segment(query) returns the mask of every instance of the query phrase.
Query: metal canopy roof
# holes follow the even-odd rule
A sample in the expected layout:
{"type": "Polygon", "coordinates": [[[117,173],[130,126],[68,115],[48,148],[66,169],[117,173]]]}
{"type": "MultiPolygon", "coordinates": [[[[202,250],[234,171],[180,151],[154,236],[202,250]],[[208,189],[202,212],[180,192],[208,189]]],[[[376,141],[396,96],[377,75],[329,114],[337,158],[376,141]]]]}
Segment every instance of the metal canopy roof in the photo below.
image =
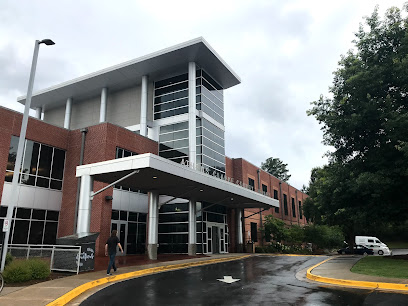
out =
{"type": "MultiPolygon", "coordinates": [[[[126,62],[83,76],[37,92],[32,95],[31,108],[44,107],[51,109],[64,104],[68,98],[73,97],[76,101],[98,95],[103,87],[108,87],[110,91],[114,91],[140,84],[142,75],[148,75],[151,81],[156,79],[178,71],[184,73],[187,71],[188,63],[193,61],[206,70],[225,89],[236,85],[240,83],[240,79],[237,75],[223,60],[202,37],[200,37],[181,44],[155,52],[145,56],[126,62]]],[[[25,104],[26,96],[17,98],[18,102],[25,104]]]]}
{"type": "Polygon", "coordinates": [[[93,176],[94,180],[110,184],[138,169],[137,173],[124,180],[119,183],[121,185],[145,191],[156,191],[161,195],[166,195],[186,199],[194,199],[197,201],[203,201],[226,206],[233,208],[264,208],[279,207],[279,202],[272,198],[227,181],[174,162],[150,153],[96,163],[77,167],[76,176],[89,175],[93,176]]]}

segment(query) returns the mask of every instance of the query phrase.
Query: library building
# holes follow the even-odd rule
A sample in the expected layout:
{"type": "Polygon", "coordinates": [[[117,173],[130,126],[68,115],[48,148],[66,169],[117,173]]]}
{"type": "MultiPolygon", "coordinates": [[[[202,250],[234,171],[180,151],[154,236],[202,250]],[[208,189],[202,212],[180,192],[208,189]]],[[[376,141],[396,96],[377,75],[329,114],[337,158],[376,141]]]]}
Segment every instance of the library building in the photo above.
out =
{"type": "MultiPolygon", "coordinates": [[[[242,158],[225,157],[224,103],[235,103],[224,99],[224,91],[241,83],[240,78],[202,37],[35,92],[31,101],[34,116],[29,118],[18,182],[18,200],[11,217],[9,244],[26,245],[51,245],[61,238],[74,235],[85,236],[98,233],[95,246],[96,256],[103,256],[105,243],[112,230],[116,229],[125,255],[147,254],[150,259],[157,259],[157,254],[174,253],[191,255],[236,252],[243,252],[247,243],[258,245],[267,243],[259,230],[266,215],[272,215],[290,224],[307,224],[302,212],[302,206],[307,195],[242,158]]],[[[23,114],[0,106],[0,171],[5,175],[0,177],[0,226],[3,225],[12,193],[12,181],[23,114]]],[[[25,97],[19,97],[16,102],[25,104],[25,97]]]]}

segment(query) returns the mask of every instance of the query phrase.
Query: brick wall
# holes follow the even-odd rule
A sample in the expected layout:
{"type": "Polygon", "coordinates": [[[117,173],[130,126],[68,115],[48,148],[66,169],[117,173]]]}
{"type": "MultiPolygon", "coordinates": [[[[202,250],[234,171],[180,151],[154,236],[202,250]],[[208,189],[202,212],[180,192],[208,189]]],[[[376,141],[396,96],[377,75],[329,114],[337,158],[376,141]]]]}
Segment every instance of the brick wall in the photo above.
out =
{"type": "MultiPolygon", "coordinates": [[[[286,183],[281,181],[275,177],[264,171],[252,164],[241,158],[233,159],[226,157],[226,175],[244,183],[248,184],[248,178],[254,179],[256,189],[260,188],[262,191],[262,184],[266,186],[270,197],[274,197],[274,190],[278,191],[279,206],[279,213],[276,213],[274,208],[259,213],[260,209],[256,208],[244,210],[244,225],[244,243],[249,239],[248,233],[251,229],[251,222],[257,224],[258,233],[257,234],[258,241],[255,245],[261,245],[263,242],[259,229],[266,215],[271,215],[284,221],[287,225],[294,224],[304,225],[307,224],[304,216],[300,219],[298,202],[301,201],[302,205],[307,196],[307,195],[286,183]],[[288,215],[284,215],[283,198],[283,194],[286,194],[288,199],[288,215]],[[295,217],[293,217],[292,206],[292,197],[295,201],[295,217]],[[259,175],[260,180],[258,177],[258,170],[260,170],[259,175]]],[[[231,247],[235,247],[232,242],[232,237],[235,243],[236,236],[235,229],[232,228],[232,223],[230,223],[231,243],[231,247]],[[232,234],[232,230],[234,230],[234,234],[232,234]]],[[[233,222],[234,218],[230,218],[233,222]]]]}

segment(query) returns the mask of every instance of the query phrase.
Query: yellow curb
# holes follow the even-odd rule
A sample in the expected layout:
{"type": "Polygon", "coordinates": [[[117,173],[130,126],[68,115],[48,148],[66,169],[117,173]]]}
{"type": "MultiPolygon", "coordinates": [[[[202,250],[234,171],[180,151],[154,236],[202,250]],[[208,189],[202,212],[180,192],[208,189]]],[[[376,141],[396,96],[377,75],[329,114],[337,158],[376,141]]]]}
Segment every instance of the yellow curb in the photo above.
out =
{"type": "Polygon", "coordinates": [[[308,269],[306,275],[308,279],[319,282],[337,285],[343,286],[356,287],[360,287],[380,289],[395,290],[399,290],[408,291],[408,284],[398,284],[394,283],[374,282],[364,281],[350,280],[338,279],[320,276],[310,273],[313,269],[330,260],[334,258],[329,258],[315,265],[308,269]]]}
{"type": "Polygon", "coordinates": [[[239,256],[224,258],[204,260],[197,262],[186,263],[171,265],[157,267],[131,272],[121,274],[107,277],[88,282],[77,287],[60,297],[55,300],[47,305],[48,306],[66,305],[70,301],[86,291],[93,288],[103,284],[115,282],[121,280],[137,277],[148,275],[150,274],[168,271],[204,265],[217,263],[224,262],[246,258],[252,255],[242,255],[244,256],[239,256]]]}

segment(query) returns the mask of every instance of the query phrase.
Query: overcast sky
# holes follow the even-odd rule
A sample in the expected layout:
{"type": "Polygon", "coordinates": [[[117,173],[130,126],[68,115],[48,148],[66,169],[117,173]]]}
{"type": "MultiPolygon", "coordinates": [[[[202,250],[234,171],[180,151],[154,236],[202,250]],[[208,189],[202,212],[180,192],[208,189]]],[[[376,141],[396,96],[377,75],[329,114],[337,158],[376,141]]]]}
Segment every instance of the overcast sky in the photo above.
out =
{"type": "Polygon", "coordinates": [[[110,1],[0,0],[0,105],[23,112],[23,106],[16,102],[16,98],[26,94],[33,49],[35,39],[51,38],[57,43],[53,47],[41,47],[37,70],[34,91],[175,45],[200,36],[204,37],[209,43],[241,78],[241,84],[225,91],[226,155],[233,158],[241,157],[258,166],[269,157],[277,157],[287,164],[291,178],[288,182],[299,189],[309,181],[311,168],[328,163],[323,155],[329,148],[322,145],[322,133],[315,119],[306,115],[306,110],[310,108],[310,102],[318,99],[321,94],[327,95],[341,54],[345,54],[352,46],[351,42],[363,17],[371,14],[376,4],[380,6],[381,17],[387,8],[394,6],[402,7],[404,1],[387,0],[299,1],[292,0],[280,1],[238,1],[209,0],[203,1],[146,1],[110,1]]]}

